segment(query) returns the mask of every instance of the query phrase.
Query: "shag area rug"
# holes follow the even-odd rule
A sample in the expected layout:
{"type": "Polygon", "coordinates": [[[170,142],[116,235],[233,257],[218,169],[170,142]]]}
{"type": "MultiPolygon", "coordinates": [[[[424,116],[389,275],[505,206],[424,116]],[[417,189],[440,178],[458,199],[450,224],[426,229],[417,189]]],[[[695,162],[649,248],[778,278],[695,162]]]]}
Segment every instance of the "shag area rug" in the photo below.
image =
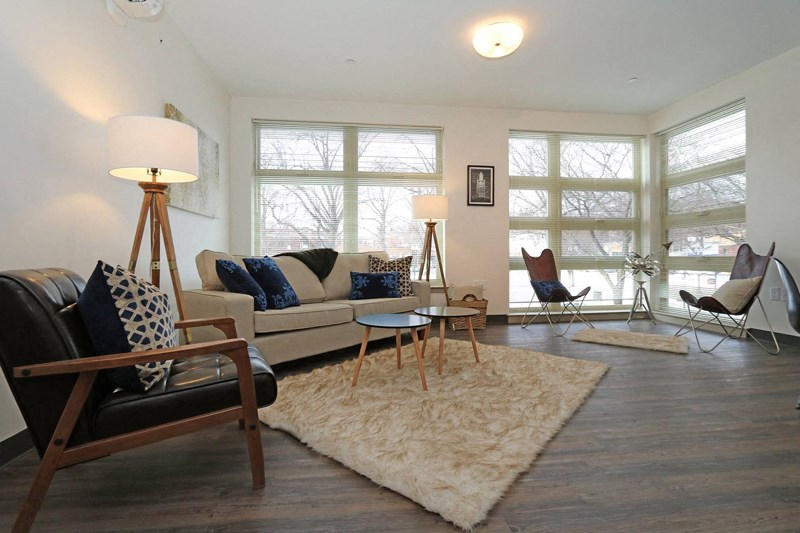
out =
{"type": "Polygon", "coordinates": [[[684,337],[677,337],[670,335],[653,334],[603,329],[596,328],[592,329],[587,328],[580,331],[573,336],[570,340],[585,342],[645,349],[650,350],[669,352],[679,354],[687,354],[689,349],[688,339],[684,337]]]}
{"type": "Polygon", "coordinates": [[[330,457],[370,479],[405,496],[466,530],[482,520],[519,474],[527,469],[546,445],[588,397],[609,367],[603,363],[560,357],[526,350],[478,344],[481,363],[475,362],[470,342],[446,339],[444,374],[437,376],[438,343],[429,343],[425,364],[428,392],[422,390],[412,344],[402,347],[403,368],[397,370],[395,347],[369,354],[362,365],[357,387],[351,387],[355,359],[280,379],[277,402],[258,411],[260,420],[273,428],[286,431],[320,453],[330,457]]]}

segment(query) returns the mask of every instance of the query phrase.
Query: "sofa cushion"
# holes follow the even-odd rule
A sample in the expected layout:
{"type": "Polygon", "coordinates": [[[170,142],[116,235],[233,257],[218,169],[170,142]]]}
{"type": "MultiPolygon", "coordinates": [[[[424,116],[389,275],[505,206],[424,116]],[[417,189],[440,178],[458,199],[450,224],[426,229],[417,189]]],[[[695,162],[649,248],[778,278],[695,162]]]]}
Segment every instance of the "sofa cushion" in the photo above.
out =
{"type": "Polygon", "coordinates": [[[413,294],[411,286],[410,275],[410,268],[412,260],[412,256],[408,256],[387,261],[379,257],[373,255],[369,255],[369,272],[375,273],[386,272],[398,272],[398,286],[401,296],[410,296],[413,294]]]}
{"type": "Polygon", "coordinates": [[[304,329],[346,323],[350,322],[354,319],[353,308],[345,303],[311,303],[279,310],[270,309],[265,312],[254,312],[255,328],[255,333],[271,333],[304,329]]]}
{"type": "Polygon", "coordinates": [[[351,272],[369,272],[369,256],[372,255],[387,260],[389,259],[388,254],[382,251],[372,251],[374,252],[356,253],[339,253],[333,269],[329,275],[323,280],[322,284],[325,291],[325,300],[332,300],[349,299],[351,291],[351,272]]]}
{"type": "Polygon", "coordinates": [[[261,287],[245,269],[233,261],[224,259],[216,259],[216,272],[218,277],[222,282],[227,291],[236,293],[249,295],[253,297],[255,311],[263,311],[267,309],[267,300],[265,292],[261,287]]]}
{"type": "Polygon", "coordinates": [[[273,259],[267,257],[263,258],[243,258],[247,270],[263,290],[266,295],[268,309],[283,309],[288,307],[299,306],[300,302],[293,288],[273,259]]]}
{"type": "Polygon", "coordinates": [[[410,297],[390,298],[378,298],[362,300],[340,300],[325,302],[331,304],[346,303],[352,307],[354,318],[371,314],[398,313],[409,312],[420,306],[419,297],[415,296],[410,297]]]}
{"type": "Polygon", "coordinates": [[[350,300],[357,300],[377,298],[399,298],[400,294],[398,284],[399,272],[372,273],[358,272],[351,272],[351,282],[352,288],[350,296],[350,300]]]}
{"type": "Polygon", "coordinates": [[[325,292],[322,284],[318,277],[301,261],[293,257],[287,256],[274,256],[272,258],[283,273],[291,285],[294,289],[301,304],[307,303],[322,302],[325,298],[325,292]]]}
{"type": "MultiPolygon", "coordinates": [[[[150,283],[119,267],[99,261],[96,266],[77,302],[77,306],[97,355],[151,350],[175,346],[175,330],[167,295],[150,283]]],[[[103,371],[103,379],[110,383],[100,385],[111,390],[118,386],[134,392],[144,392],[166,376],[172,360],[145,363],[103,371]]]]}

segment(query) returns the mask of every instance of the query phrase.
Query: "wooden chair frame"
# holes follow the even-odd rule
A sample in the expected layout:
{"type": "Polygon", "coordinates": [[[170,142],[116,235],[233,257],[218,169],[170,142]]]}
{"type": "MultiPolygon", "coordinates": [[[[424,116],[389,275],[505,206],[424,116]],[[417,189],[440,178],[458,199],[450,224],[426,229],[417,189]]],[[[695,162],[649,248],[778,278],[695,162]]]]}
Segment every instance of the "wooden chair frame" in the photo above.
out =
{"type": "Polygon", "coordinates": [[[15,367],[13,376],[18,379],[34,379],[38,376],[65,374],[79,375],[35,475],[27,496],[18,513],[12,532],[25,532],[30,531],[56,470],[133,448],[193,432],[200,429],[232,421],[238,421],[245,431],[254,490],[265,487],[264,461],[258,418],[254,379],[246,340],[236,337],[235,321],[231,317],[176,321],[176,327],[183,329],[212,325],[224,333],[228,339],[146,351],[113,354],[15,367]],[[152,427],[69,447],[68,443],[84,405],[89,397],[98,374],[102,370],[168,359],[185,359],[219,352],[230,358],[237,368],[241,405],[152,427]]]}

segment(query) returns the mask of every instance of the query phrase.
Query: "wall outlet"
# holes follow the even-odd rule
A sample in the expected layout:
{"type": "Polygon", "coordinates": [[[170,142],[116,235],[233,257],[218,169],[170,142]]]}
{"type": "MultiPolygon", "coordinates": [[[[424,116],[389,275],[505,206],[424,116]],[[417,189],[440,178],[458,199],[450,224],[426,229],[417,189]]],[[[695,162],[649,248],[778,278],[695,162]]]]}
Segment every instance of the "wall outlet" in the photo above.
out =
{"type": "Polygon", "coordinates": [[[780,301],[780,288],[778,287],[770,287],[769,293],[769,297],[770,301],[780,301]]]}

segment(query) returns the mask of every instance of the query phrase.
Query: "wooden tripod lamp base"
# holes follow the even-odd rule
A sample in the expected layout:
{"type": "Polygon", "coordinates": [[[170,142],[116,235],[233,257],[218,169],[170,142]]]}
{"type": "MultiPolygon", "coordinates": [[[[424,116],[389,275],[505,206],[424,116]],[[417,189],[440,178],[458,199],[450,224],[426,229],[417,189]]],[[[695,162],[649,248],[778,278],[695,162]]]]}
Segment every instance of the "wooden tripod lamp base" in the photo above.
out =
{"type": "Polygon", "coordinates": [[[165,193],[170,185],[164,183],[146,182],[139,182],[139,186],[143,189],[144,195],[128,266],[129,272],[135,272],[146,223],[149,219],[151,252],[150,271],[152,284],[160,288],[160,274],[161,270],[160,251],[160,241],[162,236],[179,316],[181,320],[186,319],[182,288],[175,253],[173,241],[166,203],[165,193]]]}

